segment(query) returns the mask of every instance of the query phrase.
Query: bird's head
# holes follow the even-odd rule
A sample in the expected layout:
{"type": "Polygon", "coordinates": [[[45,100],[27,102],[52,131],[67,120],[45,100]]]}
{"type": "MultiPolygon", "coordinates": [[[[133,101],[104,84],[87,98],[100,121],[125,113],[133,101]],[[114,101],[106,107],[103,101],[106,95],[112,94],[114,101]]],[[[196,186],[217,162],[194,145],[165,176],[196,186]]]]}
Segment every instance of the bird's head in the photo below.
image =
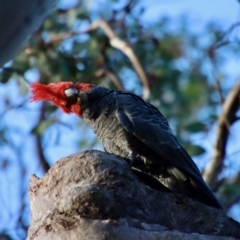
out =
{"type": "Polygon", "coordinates": [[[73,113],[74,113],[80,117],[82,117],[82,113],[81,102],[82,98],[84,98],[86,92],[90,91],[94,86],[92,84],[84,83],[63,82],[59,82],[57,83],[51,83],[47,85],[39,83],[35,83],[31,84],[31,101],[35,101],[35,102],[43,100],[49,101],[58,107],[62,109],[63,112],[68,114],[73,113]]]}

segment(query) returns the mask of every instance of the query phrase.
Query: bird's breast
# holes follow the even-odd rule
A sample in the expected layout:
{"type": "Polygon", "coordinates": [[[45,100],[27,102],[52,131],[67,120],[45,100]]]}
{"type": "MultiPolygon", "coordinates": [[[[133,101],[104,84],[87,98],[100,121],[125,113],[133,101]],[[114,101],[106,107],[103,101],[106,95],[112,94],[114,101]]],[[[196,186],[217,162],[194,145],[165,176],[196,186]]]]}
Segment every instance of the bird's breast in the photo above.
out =
{"type": "Polygon", "coordinates": [[[96,119],[85,119],[86,123],[91,126],[91,127],[101,142],[102,142],[105,149],[108,152],[119,156],[125,158],[129,155],[130,151],[130,147],[128,139],[128,134],[127,132],[121,124],[115,114],[114,113],[109,115],[102,114],[96,119]]]}
{"type": "MultiPolygon", "coordinates": [[[[132,134],[126,131],[126,130],[120,122],[113,110],[111,114],[101,114],[95,119],[86,118],[85,120],[87,124],[91,127],[99,139],[103,144],[106,151],[112,154],[114,154],[126,159],[127,158],[134,162],[132,163],[137,165],[138,168],[146,168],[146,166],[149,168],[155,168],[156,163],[158,169],[164,167],[165,169],[165,164],[160,160],[160,156],[158,155],[151,149],[142,141],[132,134]]],[[[104,112],[108,112],[107,108],[104,112]]]]}

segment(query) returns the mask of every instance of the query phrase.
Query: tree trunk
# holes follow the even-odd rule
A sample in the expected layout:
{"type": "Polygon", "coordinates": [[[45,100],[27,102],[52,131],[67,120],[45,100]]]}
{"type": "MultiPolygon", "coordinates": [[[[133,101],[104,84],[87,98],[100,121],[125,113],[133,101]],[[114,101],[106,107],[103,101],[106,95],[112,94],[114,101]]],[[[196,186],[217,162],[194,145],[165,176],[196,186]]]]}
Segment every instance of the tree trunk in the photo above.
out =
{"type": "Polygon", "coordinates": [[[28,232],[28,240],[53,239],[59,239],[104,240],[108,239],[121,240],[135,240],[139,239],[158,240],[165,239],[203,240],[240,239],[240,224],[226,216],[222,211],[209,207],[180,195],[154,190],[142,183],[132,171],[127,163],[122,159],[107,153],[92,150],[69,156],[58,161],[48,172],[44,178],[40,179],[33,175],[30,181],[30,197],[32,216],[32,222],[28,232]]]}
{"type": "Polygon", "coordinates": [[[26,0],[22,1],[18,0],[8,0],[6,1],[1,1],[0,14],[0,22],[1,26],[0,37],[0,47],[1,51],[0,56],[0,68],[7,62],[13,58],[23,45],[23,44],[32,33],[37,30],[37,29],[59,0],[26,0]]]}

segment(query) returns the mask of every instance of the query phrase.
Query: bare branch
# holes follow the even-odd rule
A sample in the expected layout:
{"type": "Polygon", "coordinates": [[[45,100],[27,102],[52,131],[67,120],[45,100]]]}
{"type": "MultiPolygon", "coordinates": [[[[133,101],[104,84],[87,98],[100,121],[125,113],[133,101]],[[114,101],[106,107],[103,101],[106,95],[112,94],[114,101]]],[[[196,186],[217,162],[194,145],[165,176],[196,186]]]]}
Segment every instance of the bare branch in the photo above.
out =
{"type": "Polygon", "coordinates": [[[240,103],[240,79],[235,86],[229,93],[223,105],[222,112],[220,116],[219,116],[216,136],[216,140],[213,152],[211,159],[204,172],[203,176],[205,180],[210,186],[214,188],[217,178],[218,175],[221,171],[223,167],[223,163],[225,158],[226,151],[226,147],[230,131],[230,126],[235,122],[236,118],[236,112],[238,111],[240,103]]]}
{"type": "Polygon", "coordinates": [[[139,77],[142,82],[144,88],[143,93],[143,99],[147,100],[149,97],[150,93],[149,82],[147,78],[146,74],[138,58],[133,51],[133,50],[128,43],[122,40],[116,35],[107,22],[101,19],[100,20],[93,22],[90,27],[91,30],[96,30],[94,29],[101,28],[105,33],[110,41],[110,45],[124,53],[130,60],[132,63],[139,77]]]}
{"type": "Polygon", "coordinates": [[[102,68],[103,69],[99,69],[95,74],[95,77],[99,78],[100,77],[107,76],[115,85],[119,90],[124,90],[124,88],[120,80],[114,73],[106,69],[102,68]]]}
{"type": "Polygon", "coordinates": [[[235,28],[240,26],[240,22],[237,22],[233,24],[226,30],[228,31],[226,31],[213,43],[209,49],[209,53],[213,52],[217,49],[226,45],[230,44],[232,42],[228,40],[226,40],[226,38],[235,28]]]}
{"type": "Polygon", "coordinates": [[[58,35],[53,36],[50,40],[49,43],[51,43],[72,37],[76,35],[85,33],[101,28],[109,39],[110,44],[112,47],[117,49],[124,53],[130,60],[134,67],[136,72],[138,75],[143,85],[143,99],[148,100],[150,96],[150,91],[149,82],[146,74],[143,67],[140,62],[138,58],[135,54],[133,50],[127,42],[120,39],[114,32],[109,25],[105,20],[100,19],[92,23],[88,29],[84,31],[74,32],[69,32],[64,34],[58,35]]]}
{"type": "Polygon", "coordinates": [[[216,58],[215,54],[216,50],[222,47],[232,43],[234,43],[227,39],[226,38],[227,36],[232,33],[232,32],[235,28],[240,26],[240,22],[237,22],[235,23],[229,27],[229,29],[222,34],[209,48],[208,51],[208,55],[215,70],[214,78],[216,79],[216,85],[221,101],[222,105],[224,101],[224,99],[221,87],[221,78],[219,70],[217,65],[216,58]]]}
{"type": "Polygon", "coordinates": [[[89,31],[68,31],[70,32],[66,32],[58,34],[52,34],[50,38],[47,42],[47,44],[52,44],[56,42],[62,41],[75,36],[81,34],[88,32],[89,31]]]}
{"type": "Polygon", "coordinates": [[[221,76],[217,65],[216,60],[214,55],[212,55],[213,57],[210,56],[210,59],[214,69],[215,69],[214,78],[215,78],[217,91],[219,92],[220,100],[221,100],[221,104],[225,103],[224,102],[224,99],[222,90],[221,85],[221,76]]]}

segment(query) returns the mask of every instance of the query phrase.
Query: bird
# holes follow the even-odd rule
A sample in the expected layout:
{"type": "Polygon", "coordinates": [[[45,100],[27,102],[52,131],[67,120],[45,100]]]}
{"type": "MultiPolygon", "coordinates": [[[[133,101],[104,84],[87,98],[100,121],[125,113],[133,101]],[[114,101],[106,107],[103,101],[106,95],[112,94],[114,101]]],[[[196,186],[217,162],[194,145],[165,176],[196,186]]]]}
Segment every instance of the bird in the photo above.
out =
{"type": "Polygon", "coordinates": [[[181,194],[204,204],[218,209],[222,209],[221,205],[213,192],[203,179],[201,174],[198,168],[190,156],[177,140],[167,121],[158,109],[135,94],[127,92],[114,90],[109,89],[103,86],[99,86],[88,83],[66,82],[61,82],[46,84],[36,82],[31,84],[31,101],[36,102],[44,100],[50,102],[61,109],[65,113],[69,114],[72,113],[83,119],[93,130],[103,145],[106,152],[116,155],[128,161],[131,167],[141,173],[155,178],[167,189],[174,193],[181,194]]]}

